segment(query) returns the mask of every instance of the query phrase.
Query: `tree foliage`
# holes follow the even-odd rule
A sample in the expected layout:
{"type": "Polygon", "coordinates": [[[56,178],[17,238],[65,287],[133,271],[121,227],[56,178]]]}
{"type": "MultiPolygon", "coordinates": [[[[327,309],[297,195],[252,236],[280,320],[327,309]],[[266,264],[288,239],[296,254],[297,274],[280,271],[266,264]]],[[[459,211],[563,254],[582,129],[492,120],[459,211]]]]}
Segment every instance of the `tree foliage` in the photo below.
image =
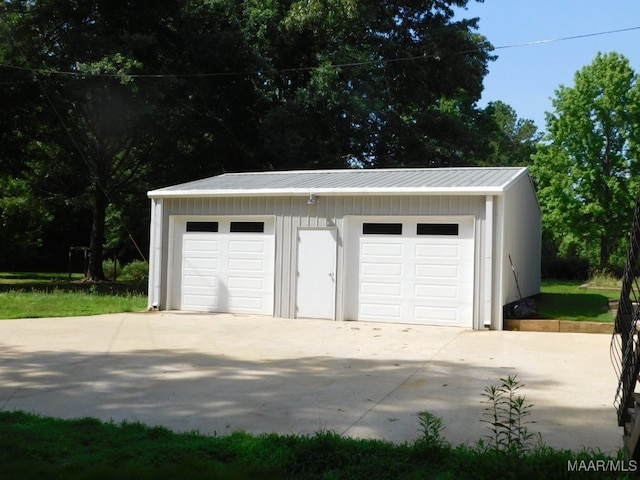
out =
{"type": "MultiPolygon", "coordinates": [[[[110,254],[133,250],[125,239],[132,236],[145,246],[148,212],[145,190],[229,171],[308,168],[434,166],[524,163],[524,155],[506,155],[503,150],[528,141],[508,138],[517,128],[496,114],[476,108],[493,47],[477,31],[478,19],[457,19],[452,7],[464,7],[468,0],[403,0],[399,2],[366,0],[215,0],[142,0],[102,2],[95,0],[6,0],[2,6],[0,29],[0,94],[6,107],[1,111],[0,182],[7,186],[0,194],[0,216],[9,233],[20,216],[39,226],[28,231],[30,249],[42,244],[56,256],[65,258],[68,246],[91,243],[90,279],[103,279],[102,260],[105,245],[110,254]]],[[[15,244],[18,238],[3,232],[8,242],[15,244]]]]}
{"type": "Polygon", "coordinates": [[[515,110],[504,102],[496,101],[488,104],[482,113],[488,118],[484,121],[489,123],[489,127],[479,129],[486,136],[485,141],[488,145],[488,152],[484,161],[486,166],[527,166],[531,164],[531,157],[535,152],[541,136],[532,120],[519,118],[515,110]]]}
{"type": "MultiPolygon", "coordinates": [[[[116,8],[109,4],[63,0],[9,5],[14,21],[11,34],[11,44],[15,52],[13,63],[29,73],[36,80],[27,87],[31,92],[33,110],[40,113],[37,129],[29,132],[30,158],[22,162],[22,175],[32,183],[35,195],[52,199],[52,210],[59,208],[57,201],[91,210],[93,219],[90,230],[91,259],[87,279],[103,280],[102,263],[105,215],[108,204],[119,199],[120,193],[135,190],[148,164],[144,149],[149,142],[149,98],[136,89],[127,74],[135,72],[142,65],[135,58],[131,36],[138,32],[132,28],[144,12],[116,8]]],[[[23,119],[15,118],[15,129],[19,129],[23,119]]]]}
{"type": "Polygon", "coordinates": [[[477,19],[455,21],[451,5],[463,6],[467,1],[437,1],[407,0],[400,2],[379,1],[325,0],[282,2],[265,2],[255,0],[243,14],[247,32],[257,32],[249,38],[269,63],[265,75],[265,92],[273,104],[263,119],[262,131],[268,156],[276,168],[359,165],[364,166],[434,166],[470,164],[474,162],[473,148],[464,142],[469,129],[467,114],[472,113],[482,90],[482,80],[487,71],[491,47],[485,38],[476,33],[477,19]],[[307,165],[299,165],[305,157],[307,165]]]}
{"type": "Polygon", "coordinates": [[[553,101],[555,111],[547,115],[547,135],[535,155],[533,173],[538,185],[538,194],[543,214],[543,225],[546,232],[560,244],[561,254],[576,253],[590,258],[592,262],[604,267],[610,266],[612,255],[624,247],[632,221],[634,200],[638,191],[640,131],[640,88],[637,75],[625,57],[616,53],[598,54],[593,62],[576,73],[573,87],[560,86],[553,101]]]}
{"type": "Polygon", "coordinates": [[[225,20],[213,6],[204,12],[206,4],[198,5],[167,0],[157,5],[141,0],[118,5],[107,2],[64,0],[32,2],[5,2],[7,22],[5,60],[11,67],[3,68],[9,87],[3,92],[11,109],[7,111],[6,124],[15,138],[23,139],[23,144],[3,152],[12,168],[2,169],[1,175],[18,175],[31,184],[31,197],[42,199],[59,224],[69,217],[84,217],[90,210],[92,221],[85,229],[83,244],[91,244],[91,258],[87,279],[103,280],[102,263],[106,213],[110,204],[117,204],[120,210],[139,209],[149,185],[176,180],[171,173],[181,172],[178,181],[191,175],[219,173],[225,161],[231,168],[246,169],[233,137],[250,136],[248,130],[234,132],[234,123],[255,121],[228,102],[229,98],[251,103],[250,87],[238,92],[235,82],[204,82],[195,77],[165,76],[171,72],[192,73],[229,68],[243,70],[247,64],[235,62],[241,49],[225,26],[225,20]],[[137,79],[143,68],[161,77],[137,79]],[[221,52],[217,56],[201,52],[221,52]]]}

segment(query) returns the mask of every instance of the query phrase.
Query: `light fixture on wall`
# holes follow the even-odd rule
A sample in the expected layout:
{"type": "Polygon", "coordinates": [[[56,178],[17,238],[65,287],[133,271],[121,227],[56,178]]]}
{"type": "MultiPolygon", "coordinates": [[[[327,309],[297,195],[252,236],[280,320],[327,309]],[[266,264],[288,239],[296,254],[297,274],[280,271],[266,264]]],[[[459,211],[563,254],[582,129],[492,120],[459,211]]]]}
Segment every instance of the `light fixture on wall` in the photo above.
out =
{"type": "Polygon", "coordinates": [[[316,204],[317,198],[317,196],[313,194],[310,194],[308,199],[307,202],[308,205],[312,205],[316,204]]]}

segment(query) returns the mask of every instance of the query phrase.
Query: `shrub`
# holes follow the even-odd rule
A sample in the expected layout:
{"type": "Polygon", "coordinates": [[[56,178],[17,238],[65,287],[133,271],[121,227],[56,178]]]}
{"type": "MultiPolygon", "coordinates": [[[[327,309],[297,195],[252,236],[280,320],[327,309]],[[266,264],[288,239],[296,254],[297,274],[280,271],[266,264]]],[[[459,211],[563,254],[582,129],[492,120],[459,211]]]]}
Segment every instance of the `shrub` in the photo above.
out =
{"type": "Polygon", "coordinates": [[[122,279],[138,281],[147,281],[149,273],[149,268],[148,263],[140,260],[135,260],[130,263],[122,267],[121,272],[121,277],[122,279]]]}
{"type": "Polygon", "coordinates": [[[114,281],[121,276],[122,270],[122,266],[120,262],[116,259],[114,263],[114,259],[107,259],[102,261],[102,265],[103,271],[107,279],[114,281]]]}

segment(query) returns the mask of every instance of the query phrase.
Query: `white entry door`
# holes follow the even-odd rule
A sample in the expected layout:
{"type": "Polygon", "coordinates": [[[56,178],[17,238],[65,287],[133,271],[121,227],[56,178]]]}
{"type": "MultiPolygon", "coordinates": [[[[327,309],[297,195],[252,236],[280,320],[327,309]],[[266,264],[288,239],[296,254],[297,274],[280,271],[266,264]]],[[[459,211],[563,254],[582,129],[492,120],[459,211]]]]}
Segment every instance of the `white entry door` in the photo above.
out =
{"type": "Polygon", "coordinates": [[[335,319],[336,269],[336,229],[298,229],[297,281],[296,300],[296,318],[312,318],[335,319]]]}

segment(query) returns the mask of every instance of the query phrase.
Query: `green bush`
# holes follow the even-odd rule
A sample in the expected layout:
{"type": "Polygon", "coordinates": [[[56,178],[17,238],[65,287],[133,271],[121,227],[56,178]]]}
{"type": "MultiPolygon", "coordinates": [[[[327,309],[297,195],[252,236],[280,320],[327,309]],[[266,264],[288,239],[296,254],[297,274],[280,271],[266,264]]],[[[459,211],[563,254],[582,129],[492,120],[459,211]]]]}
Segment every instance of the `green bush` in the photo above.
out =
{"type": "Polygon", "coordinates": [[[119,275],[120,278],[124,280],[145,281],[148,279],[149,272],[149,268],[148,263],[140,260],[135,260],[130,263],[123,266],[119,275]]]}
{"type": "Polygon", "coordinates": [[[139,281],[146,281],[148,278],[148,272],[149,268],[146,262],[139,260],[135,260],[123,266],[117,259],[114,263],[114,259],[105,259],[102,265],[104,274],[108,280],[114,281],[118,280],[139,281]]]}
{"type": "Polygon", "coordinates": [[[118,279],[121,275],[122,267],[121,263],[116,259],[114,263],[114,259],[105,259],[102,263],[103,272],[108,280],[114,281],[118,279]]]}

